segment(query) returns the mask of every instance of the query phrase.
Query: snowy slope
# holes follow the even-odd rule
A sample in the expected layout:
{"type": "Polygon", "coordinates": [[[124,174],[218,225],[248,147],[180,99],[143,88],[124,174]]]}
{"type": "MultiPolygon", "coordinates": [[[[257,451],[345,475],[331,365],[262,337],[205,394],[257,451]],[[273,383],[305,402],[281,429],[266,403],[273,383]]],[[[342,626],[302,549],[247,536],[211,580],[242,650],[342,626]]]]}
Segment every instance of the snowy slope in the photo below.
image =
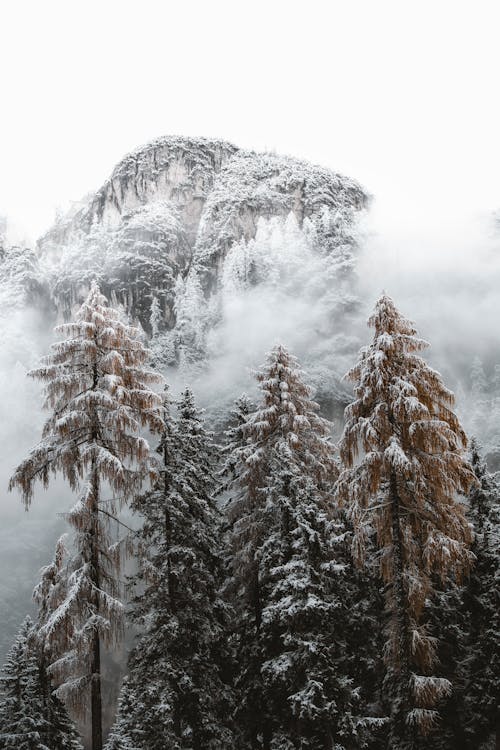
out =
{"type": "Polygon", "coordinates": [[[358,184],[329,170],[288,157],[242,151],[222,140],[173,137],[160,138],[128,154],[115,168],[111,176],[85,205],[60,220],[38,243],[40,259],[50,277],[53,296],[60,311],[65,315],[80,301],[92,274],[99,277],[105,291],[148,327],[148,311],[154,296],[161,300],[165,328],[174,326],[173,287],[178,276],[185,278],[192,263],[198,269],[205,297],[218,288],[223,260],[233,244],[243,238],[247,241],[255,237],[259,219],[294,214],[300,226],[306,217],[317,221],[327,210],[332,216],[332,227],[324,241],[331,249],[341,234],[341,225],[350,226],[367,203],[367,196],[358,184]]]}

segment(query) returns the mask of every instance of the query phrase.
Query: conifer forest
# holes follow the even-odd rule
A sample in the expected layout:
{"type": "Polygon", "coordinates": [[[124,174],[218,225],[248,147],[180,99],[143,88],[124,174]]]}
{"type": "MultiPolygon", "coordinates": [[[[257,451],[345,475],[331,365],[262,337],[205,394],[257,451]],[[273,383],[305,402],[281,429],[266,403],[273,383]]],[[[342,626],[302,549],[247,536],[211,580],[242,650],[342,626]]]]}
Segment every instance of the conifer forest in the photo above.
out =
{"type": "Polygon", "coordinates": [[[38,52],[29,65],[20,59],[6,112],[0,180],[0,750],[498,750],[500,746],[500,339],[498,334],[500,202],[488,213],[487,184],[471,164],[485,160],[481,141],[498,134],[494,118],[473,121],[441,131],[458,90],[480,100],[487,49],[473,19],[450,4],[446,17],[436,3],[419,25],[426,0],[400,38],[381,22],[388,0],[365,5],[364,23],[341,3],[275,6],[257,1],[240,16],[233,2],[161,10],[158,0],[102,4],[32,4],[25,15],[8,0],[10,19],[38,52]],[[459,225],[457,216],[477,192],[475,223],[459,225]],[[66,203],[47,220],[44,205],[64,190],[66,203]],[[30,163],[30,138],[55,172],[30,163]],[[39,120],[22,121],[24,91],[39,120]],[[466,52],[475,75],[473,89],[460,61],[466,52]],[[103,184],[68,203],[78,185],[103,184]],[[226,137],[165,134],[178,132],[227,133],[226,137]],[[426,37],[431,19],[441,34],[426,37]]]}

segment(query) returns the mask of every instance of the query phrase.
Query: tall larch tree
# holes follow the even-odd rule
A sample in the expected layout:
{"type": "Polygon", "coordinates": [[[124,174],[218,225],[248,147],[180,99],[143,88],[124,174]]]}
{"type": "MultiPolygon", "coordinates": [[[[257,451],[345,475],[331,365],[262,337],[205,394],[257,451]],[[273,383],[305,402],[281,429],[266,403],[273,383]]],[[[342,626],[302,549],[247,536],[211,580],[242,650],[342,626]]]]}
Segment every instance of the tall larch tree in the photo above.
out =
{"type": "Polygon", "coordinates": [[[141,633],[129,659],[129,673],[122,691],[120,709],[107,748],[131,747],[137,750],[162,750],[167,747],[182,750],[231,750],[234,746],[231,728],[230,658],[226,634],[230,612],[220,595],[224,575],[221,536],[221,519],[214,500],[216,487],[215,474],[218,451],[189,390],[186,390],[178,404],[178,416],[172,421],[167,398],[164,405],[164,429],[158,449],[161,459],[159,478],[149,492],[136,498],[132,507],[144,520],[139,532],[139,569],[134,581],[137,586],[133,601],[132,617],[141,633]]]}
{"type": "Polygon", "coordinates": [[[73,322],[56,327],[56,332],[64,339],[52,345],[52,352],[39,368],[28,374],[44,384],[45,406],[51,413],[43,429],[42,438],[16,470],[10,482],[10,488],[20,488],[27,509],[30,505],[37,480],[48,488],[51,475],[62,474],[72,490],[80,492],[76,505],[65,515],[75,534],[75,552],[68,564],[67,595],[54,611],[45,629],[48,638],[56,641],[61,656],[51,667],[52,674],[60,686],[59,691],[74,709],[86,713],[90,707],[86,695],[89,689],[93,750],[102,750],[101,645],[111,646],[121,634],[123,608],[118,596],[117,572],[120,556],[111,545],[109,522],[121,504],[136,493],[143,479],[154,474],[148,443],[142,433],[145,428],[159,430],[161,398],[152,388],[161,378],[146,367],[148,355],[138,330],[121,321],[119,313],[108,305],[95,282],[73,322]]]}
{"type": "Polygon", "coordinates": [[[469,571],[471,531],[458,496],[467,493],[475,478],[465,454],[466,437],[453,410],[454,396],[444,385],[438,372],[429,367],[419,354],[428,344],[419,338],[413,325],[398,312],[391,298],[384,294],[378,301],[369,322],[374,331],[373,343],[361,350],[359,362],[346,375],[354,384],[355,399],[345,410],[346,423],[339,447],[344,468],[337,482],[337,497],[346,506],[354,527],[353,553],[359,564],[365,560],[368,531],[375,527],[380,551],[380,571],[386,586],[386,604],[389,620],[385,653],[393,699],[389,743],[390,748],[401,750],[412,747],[415,733],[430,731],[438,717],[435,706],[451,689],[449,681],[432,675],[437,645],[422,620],[426,601],[432,594],[434,578],[445,581],[449,575],[458,580],[469,571]]]}
{"type": "Polygon", "coordinates": [[[353,713],[353,687],[341,664],[343,609],[339,591],[343,568],[335,559],[335,539],[342,535],[327,512],[329,494],[336,472],[329,424],[318,415],[318,409],[296,359],[281,345],[271,352],[263,369],[256,374],[261,398],[256,410],[240,419],[231,436],[233,449],[226,462],[228,474],[233,478],[228,508],[232,567],[232,595],[239,605],[234,632],[238,669],[236,681],[237,708],[236,722],[240,730],[241,748],[263,749],[356,747],[353,713]]]}

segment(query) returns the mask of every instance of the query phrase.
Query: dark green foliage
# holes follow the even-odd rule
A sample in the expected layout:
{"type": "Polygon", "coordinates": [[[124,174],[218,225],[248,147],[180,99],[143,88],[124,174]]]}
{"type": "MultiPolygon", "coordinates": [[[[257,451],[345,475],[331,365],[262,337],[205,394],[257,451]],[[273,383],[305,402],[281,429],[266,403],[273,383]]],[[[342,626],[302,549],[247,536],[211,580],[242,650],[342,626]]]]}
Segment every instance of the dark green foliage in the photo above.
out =
{"type": "Polygon", "coordinates": [[[351,612],[352,592],[346,573],[346,528],[333,511],[327,483],[336,472],[328,422],[320,418],[297,362],[283,347],[277,347],[269,356],[265,368],[256,375],[261,385],[261,403],[250,413],[239,404],[233,429],[229,432],[230,450],[224,466],[231,493],[229,504],[231,564],[232,576],[228,589],[237,610],[233,635],[236,651],[236,723],[239,733],[239,748],[257,750],[319,750],[363,747],[362,732],[358,731],[361,707],[352,664],[353,655],[347,649],[349,621],[357,618],[356,611],[351,612]]]}
{"type": "Polygon", "coordinates": [[[146,750],[162,750],[167,747],[185,750],[222,750],[233,747],[230,725],[230,690],[226,683],[229,661],[226,639],[228,608],[218,594],[223,579],[219,515],[214,504],[216,449],[190,394],[187,390],[178,405],[178,418],[173,422],[165,405],[165,428],[158,451],[161,455],[160,478],[151,491],[136,499],[132,508],[144,518],[139,536],[143,555],[136,578],[137,592],[134,601],[133,619],[143,631],[130,657],[128,679],[123,689],[119,714],[108,748],[126,747],[129,740],[133,747],[146,750]]]}
{"type": "Polygon", "coordinates": [[[497,726],[500,679],[499,663],[500,641],[500,607],[498,583],[499,577],[498,551],[500,514],[499,509],[500,487],[485,465],[478,444],[473,439],[470,450],[470,458],[478,483],[469,493],[469,518],[474,528],[473,552],[476,559],[469,578],[463,586],[455,585],[435,597],[430,607],[429,620],[433,635],[437,637],[440,645],[438,654],[441,672],[453,683],[453,692],[439,707],[442,719],[436,730],[419,748],[431,750],[445,750],[457,748],[468,750],[493,747],[497,726]]]}
{"type": "Polygon", "coordinates": [[[478,486],[472,489],[469,498],[471,519],[474,525],[475,539],[472,548],[476,558],[476,562],[464,591],[464,604],[467,620],[466,655],[461,665],[464,681],[464,710],[463,723],[467,748],[478,748],[495,734],[499,715],[498,706],[500,683],[500,671],[499,666],[500,644],[499,548],[500,534],[500,486],[488,472],[477,445],[473,440],[471,448],[471,462],[478,481],[478,486]]]}
{"type": "Polygon", "coordinates": [[[52,693],[49,680],[40,662],[35,645],[34,628],[30,618],[26,618],[9,653],[0,678],[0,748],[22,750],[79,750],[81,747],[76,730],[63,705],[52,693]]]}

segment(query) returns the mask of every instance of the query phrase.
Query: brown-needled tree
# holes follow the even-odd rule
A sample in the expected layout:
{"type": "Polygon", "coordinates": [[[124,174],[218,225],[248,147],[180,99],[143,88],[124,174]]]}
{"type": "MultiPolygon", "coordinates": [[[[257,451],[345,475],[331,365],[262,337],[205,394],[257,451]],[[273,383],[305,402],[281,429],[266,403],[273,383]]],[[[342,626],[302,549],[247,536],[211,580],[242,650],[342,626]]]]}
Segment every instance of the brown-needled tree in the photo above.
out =
{"type": "Polygon", "coordinates": [[[374,331],[373,343],[361,350],[359,361],[346,376],[354,385],[355,400],[346,408],[346,423],[339,447],[344,468],[337,482],[337,498],[346,507],[354,526],[353,554],[360,564],[366,557],[370,529],[376,529],[381,575],[385,584],[388,619],[385,657],[388,669],[387,680],[392,700],[389,747],[394,750],[411,749],[415,733],[429,731],[438,719],[437,704],[452,688],[448,681],[432,675],[437,644],[426,628],[424,614],[426,600],[432,595],[434,582],[452,576],[459,580],[469,570],[471,533],[459,496],[466,494],[475,479],[465,455],[466,437],[453,409],[455,397],[445,386],[439,373],[427,365],[418,354],[429,345],[419,338],[413,325],[399,313],[392,300],[385,293],[378,301],[369,322],[374,331]]]}
{"type": "Polygon", "coordinates": [[[56,332],[64,339],[54,344],[42,366],[28,374],[44,384],[45,406],[51,413],[43,429],[42,438],[16,470],[10,482],[10,488],[20,488],[27,509],[31,502],[36,481],[48,488],[51,475],[62,474],[72,490],[79,492],[78,500],[66,517],[75,533],[75,551],[66,565],[66,581],[59,586],[65,594],[45,617],[44,637],[53,644],[50,650],[58,656],[49,669],[61,695],[77,713],[86,715],[90,709],[93,750],[102,749],[101,645],[110,646],[119,638],[122,628],[123,607],[119,598],[118,572],[121,552],[111,544],[109,524],[120,505],[136,493],[143,479],[155,474],[148,443],[142,433],[145,427],[155,432],[161,428],[159,413],[161,398],[151,387],[162,378],[147,368],[148,353],[142,342],[139,330],[122,322],[118,311],[110,308],[95,282],[73,322],[56,327],[56,332]]]}

